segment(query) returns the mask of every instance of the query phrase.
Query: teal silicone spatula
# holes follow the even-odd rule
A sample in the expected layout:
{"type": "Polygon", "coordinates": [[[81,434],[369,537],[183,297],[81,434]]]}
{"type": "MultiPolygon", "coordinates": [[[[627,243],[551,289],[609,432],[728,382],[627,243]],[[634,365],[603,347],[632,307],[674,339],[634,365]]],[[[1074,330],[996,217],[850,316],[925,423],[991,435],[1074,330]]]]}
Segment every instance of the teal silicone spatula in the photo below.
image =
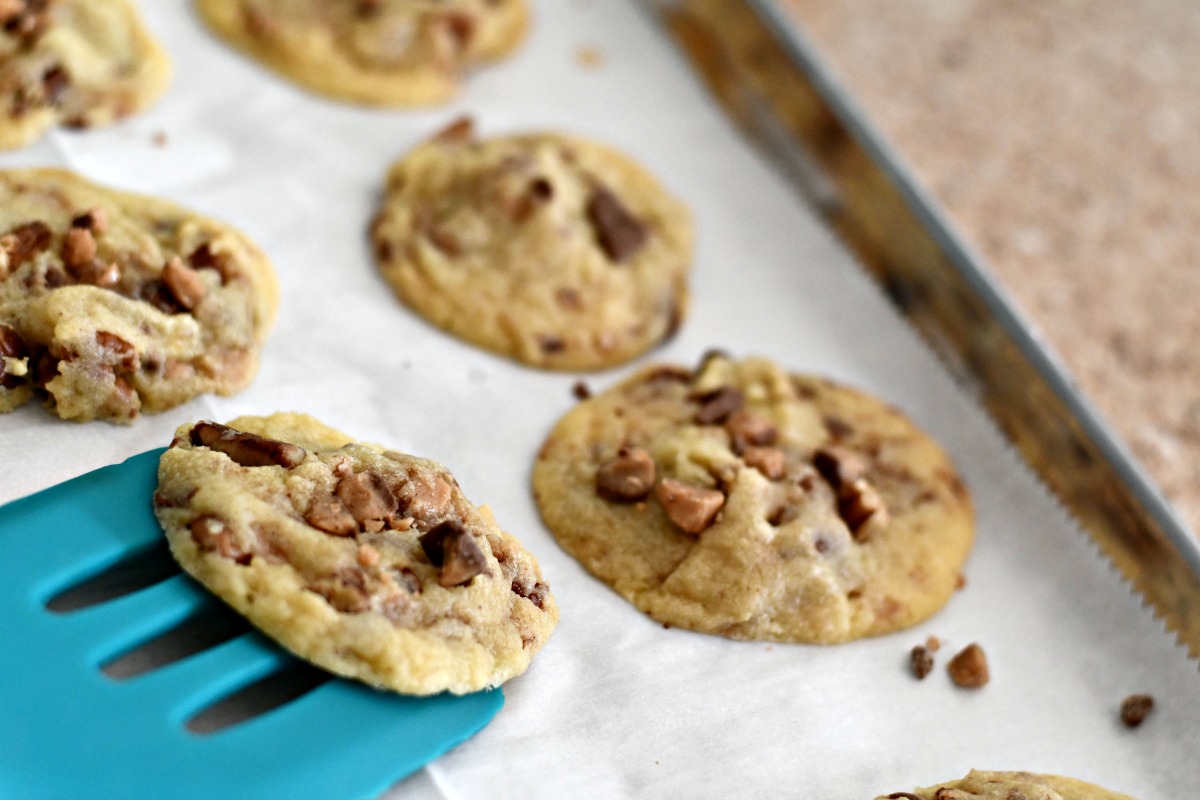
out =
{"type": "Polygon", "coordinates": [[[198,798],[288,800],[372,797],[480,730],[503,706],[502,691],[414,698],[383,693],[343,679],[327,679],[223,611],[224,606],[163,559],[159,571],[142,574],[143,588],[71,611],[59,610],[73,593],[108,598],[115,573],[162,553],[163,536],[150,508],[160,451],[156,449],[0,508],[0,798],[198,798]],[[138,660],[128,654],[155,649],[146,643],[180,641],[180,631],[191,631],[189,654],[162,666],[149,654],[132,677],[112,667],[138,660]],[[205,636],[206,620],[226,619],[215,634],[205,636]],[[222,714],[249,718],[222,728],[222,714]],[[276,706],[257,715],[237,707],[276,706]],[[285,702],[258,697],[282,692],[285,702]]]}

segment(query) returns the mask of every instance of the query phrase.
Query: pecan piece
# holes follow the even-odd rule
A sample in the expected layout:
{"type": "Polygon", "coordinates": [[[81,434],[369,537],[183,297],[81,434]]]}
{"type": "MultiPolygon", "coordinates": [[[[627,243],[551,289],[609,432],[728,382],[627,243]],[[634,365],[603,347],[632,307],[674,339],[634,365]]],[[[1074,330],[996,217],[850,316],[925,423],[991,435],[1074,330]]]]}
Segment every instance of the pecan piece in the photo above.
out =
{"type": "Polygon", "coordinates": [[[192,538],[200,549],[207,552],[215,552],[223,557],[244,565],[250,562],[252,554],[241,550],[234,541],[232,533],[226,524],[215,516],[205,515],[196,518],[190,523],[189,528],[192,538]]]}
{"type": "Polygon", "coordinates": [[[785,475],[785,457],[782,450],[772,447],[749,446],[745,448],[742,454],[742,458],[747,465],[756,469],[770,480],[778,480],[785,475]]]}
{"type": "Polygon", "coordinates": [[[596,477],[596,491],[602,498],[614,502],[635,502],[645,499],[653,488],[656,472],[655,462],[647,451],[639,447],[623,447],[618,451],[617,455],[599,467],[596,477]]]}
{"type": "Polygon", "coordinates": [[[346,537],[355,535],[359,530],[359,523],[343,503],[331,495],[314,498],[304,518],[308,524],[326,533],[336,536],[346,537]]]}
{"type": "Polygon", "coordinates": [[[40,220],[19,225],[0,238],[0,247],[7,252],[9,261],[8,265],[10,270],[15,270],[35,256],[49,247],[52,237],[50,228],[40,220]]]}
{"type": "Polygon", "coordinates": [[[1135,694],[1128,697],[1122,702],[1120,714],[1122,722],[1129,728],[1135,728],[1141,725],[1154,707],[1154,701],[1152,696],[1145,694],[1135,694]]]}
{"type": "Polygon", "coordinates": [[[722,424],[733,414],[742,410],[745,404],[745,395],[739,390],[732,387],[723,387],[717,390],[700,395],[695,398],[701,401],[702,405],[693,418],[694,423],[700,425],[722,424]]]}
{"type": "Polygon", "coordinates": [[[625,263],[645,246],[648,236],[647,227],[638,219],[606,188],[598,187],[593,192],[586,205],[586,215],[594,231],[597,242],[610,261],[618,264],[625,263]]]}
{"type": "Polygon", "coordinates": [[[374,473],[367,472],[351,473],[342,477],[335,490],[336,496],[350,513],[367,531],[377,532],[383,529],[387,521],[393,518],[398,506],[398,499],[381,477],[374,473]]]}
{"type": "Polygon", "coordinates": [[[709,527],[724,504],[726,498],[723,493],[717,490],[694,486],[672,479],[663,479],[658,488],[658,496],[668,516],[674,524],[687,534],[699,534],[709,527]]]}
{"type": "Polygon", "coordinates": [[[201,446],[223,453],[240,465],[246,467],[275,466],[292,469],[302,463],[307,454],[303,448],[293,444],[269,439],[212,422],[199,422],[191,431],[191,444],[201,446]]]}
{"type": "Polygon", "coordinates": [[[93,236],[98,235],[102,235],[108,231],[109,227],[109,219],[107,214],[103,208],[97,207],[76,216],[72,221],[72,228],[84,229],[92,232],[93,236]]]}
{"type": "Polygon", "coordinates": [[[948,664],[947,669],[951,678],[956,685],[965,688],[979,688],[987,684],[990,678],[986,657],[982,648],[973,642],[953,657],[948,664]]]}
{"type": "Polygon", "coordinates": [[[73,226],[68,232],[64,242],[61,255],[66,266],[73,272],[91,265],[97,254],[97,244],[90,230],[73,226]]]}
{"type": "Polygon", "coordinates": [[[725,422],[725,427],[730,437],[732,450],[736,453],[741,454],[748,448],[752,446],[772,446],[777,442],[779,434],[778,429],[772,422],[763,417],[748,411],[741,410],[733,413],[725,422]]]}
{"type": "Polygon", "coordinates": [[[485,554],[468,531],[457,522],[447,521],[436,526],[427,533],[419,537],[419,543],[433,565],[440,567],[439,584],[444,587],[451,587],[469,584],[476,576],[487,573],[487,562],[485,554]]]}
{"type": "Polygon", "coordinates": [[[178,257],[173,257],[167,264],[162,272],[162,282],[181,307],[189,311],[193,310],[203,299],[206,293],[206,287],[196,271],[184,265],[183,261],[178,257]]]}

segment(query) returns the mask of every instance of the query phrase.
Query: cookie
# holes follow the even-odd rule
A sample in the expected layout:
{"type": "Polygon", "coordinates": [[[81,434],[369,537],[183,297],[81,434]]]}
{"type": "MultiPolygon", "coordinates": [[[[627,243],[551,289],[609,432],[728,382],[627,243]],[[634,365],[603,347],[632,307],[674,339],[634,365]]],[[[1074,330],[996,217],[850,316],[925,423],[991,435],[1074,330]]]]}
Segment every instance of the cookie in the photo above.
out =
{"type": "Polygon", "coordinates": [[[956,781],[910,792],[896,792],[881,796],[877,800],[1014,800],[1133,800],[1131,797],[1106,790],[1094,785],[1070,778],[1021,772],[997,772],[972,770],[966,778],[956,781]]]}
{"type": "Polygon", "coordinates": [[[264,254],[249,239],[226,225],[199,216],[171,203],[102,188],[64,170],[0,170],[0,412],[12,410],[40,394],[50,410],[66,420],[130,422],[141,412],[161,412],[203,393],[231,394],[247,387],[257,371],[258,353],[275,316],[278,299],[277,280],[264,254]]]}
{"type": "Polygon", "coordinates": [[[160,463],[155,509],[175,557],[189,574],[291,652],[334,673],[407,694],[466,693],[500,684],[524,672],[557,623],[558,610],[536,562],[515,538],[501,531],[487,506],[477,508],[466,499],[452,475],[440,464],[357,442],[305,415],[279,413],[266,418],[242,417],[224,426],[209,422],[182,426],[160,463]]]}
{"type": "Polygon", "coordinates": [[[170,81],[171,67],[166,53],[145,28],[134,5],[127,0],[0,0],[0,94],[7,106],[0,114],[0,150],[25,146],[58,124],[73,128],[88,128],[109,124],[142,110],[160,97],[170,81]]]}
{"type": "Polygon", "coordinates": [[[379,267],[401,300],[435,325],[481,347],[535,366],[553,369],[596,369],[623,363],[675,334],[688,309],[687,276],[692,255],[692,232],[689,212],[640,167],[613,149],[569,135],[537,134],[477,140],[470,120],[461,120],[411,152],[389,172],[385,202],[371,230],[379,267]]]}
{"type": "Polygon", "coordinates": [[[210,27],[225,40],[306,88],[337,99],[378,106],[414,106],[444,103],[456,94],[463,74],[477,65],[507,56],[523,41],[529,19],[525,0],[272,0],[196,0],[197,9],[210,27]]]}
{"type": "Polygon", "coordinates": [[[967,491],[945,452],[898,411],[859,391],[818,378],[788,374],[770,361],[709,355],[696,371],[670,366],[648,366],[615,387],[577,405],[559,421],[539,452],[533,472],[534,494],[545,522],[567,552],[639,609],[664,624],[744,640],[829,643],[882,634],[914,625],[942,607],[953,592],[973,537],[973,508],[967,491]]]}

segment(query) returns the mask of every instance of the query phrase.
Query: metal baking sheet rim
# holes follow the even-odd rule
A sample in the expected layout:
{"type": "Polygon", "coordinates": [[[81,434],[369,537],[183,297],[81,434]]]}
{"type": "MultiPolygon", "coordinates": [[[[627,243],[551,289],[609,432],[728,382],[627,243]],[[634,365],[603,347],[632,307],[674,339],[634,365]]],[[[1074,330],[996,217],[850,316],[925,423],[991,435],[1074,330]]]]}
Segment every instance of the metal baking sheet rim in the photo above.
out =
{"type": "Polygon", "coordinates": [[[1062,362],[1023,317],[982,258],[960,234],[899,153],[873,125],[796,22],[770,0],[659,0],[650,2],[735,121],[775,161],[886,290],[893,302],[934,348],[956,376],[972,390],[1020,454],[1195,657],[1200,659],[1200,543],[1069,375],[1062,362]],[[736,39],[748,29],[754,32],[753,50],[736,39]],[[721,25],[703,24],[715,11],[721,14],[721,25]]]}

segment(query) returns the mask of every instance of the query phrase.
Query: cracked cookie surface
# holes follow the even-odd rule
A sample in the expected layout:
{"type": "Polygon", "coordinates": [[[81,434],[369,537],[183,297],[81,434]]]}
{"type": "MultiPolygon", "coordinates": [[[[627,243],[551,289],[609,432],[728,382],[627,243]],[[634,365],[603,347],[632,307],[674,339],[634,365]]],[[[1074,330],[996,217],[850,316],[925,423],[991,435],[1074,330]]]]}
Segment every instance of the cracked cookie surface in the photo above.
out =
{"type": "Polygon", "coordinates": [[[746,640],[832,643],[910,627],[942,607],[953,592],[973,537],[973,509],[967,490],[943,450],[899,412],[864,393],[817,378],[788,374],[764,359],[733,360],[713,354],[694,371],[670,366],[649,366],[613,388],[580,403],[560,420],[540,450],[533,472],[534,494],[545,522],[568,553],[649,616],[669,625],[746,640]]]}
{"type": "Polygon", "coordinates": [[[475,507],[465,498],[453,476],[439,464],[356,441],[306,415],[278,413],[266,418],[242,417],[225,426],[206,422],[182,426],[160,463],[155,509],[174,555],[184,569],[270,637],[295,654],[337,674],[407,694],[464,693],[495,686],[524,672],[555,626],[559,613],[535,560],[514,537],[501,531],[487,506],[475,507]]]}
{"type": "Polygon", "coordinates": [[[279,294],[275,276],[264,254],[246,237],[225,224],[201,217],[173,204],[100,187],[64,170],[0,170],[0,412],[11,411],[39,394],[60,418],[81,421],[100,419],[128,424],[142,412],[161,412],[203,393],[231,394],[247,387],[257,371],[259,350],[274,319],[279,294]]]}
{"type": "Polygon", "coordinates": [[[527,0],[251,0],[196,0],[197,8],[207,24],[225,40],[308,89],[343,100],[381,106],[410,106],[443,103],[455,95],[463,74],[478,65],[504,57],[516,49],[524,37],[528,23],[527,0]]]}
{"type": "Polygon", "coordinates": [[[1106,790],[1094,785],[1070,778],[1021,772],[998,772],[973,770],[965,779],[909,792],[897,792],[879,797],[875,800],[973,800],[1133,800],[1131,797],[1106,790]]]}
{"type": "Polygon", "coordinates": [[[464,118],[413,150],[390,171],[384,205],[372,227],[372,237],[381,271],[401,300],[435,325],[485,349],[539,367],[554,369],[596,369],[623,363],[674,335],[688,309],[687,277],[692,256],[692,231],[689,211],[630,159],[604,146],[575,137],[553,134],[534,134],[479,140],[470,121],[464,118]]]}
{"type": "Polygon", "coordinates": [[[0,150],[25,146],[56,125],[78,128],[98,127],[131,115],[157,100],[170,81],[171,67],[165,52],[145,28],[135,7],[127,0],[0,0],[0,94],[6,106],[0,117],[0,150]]]}

